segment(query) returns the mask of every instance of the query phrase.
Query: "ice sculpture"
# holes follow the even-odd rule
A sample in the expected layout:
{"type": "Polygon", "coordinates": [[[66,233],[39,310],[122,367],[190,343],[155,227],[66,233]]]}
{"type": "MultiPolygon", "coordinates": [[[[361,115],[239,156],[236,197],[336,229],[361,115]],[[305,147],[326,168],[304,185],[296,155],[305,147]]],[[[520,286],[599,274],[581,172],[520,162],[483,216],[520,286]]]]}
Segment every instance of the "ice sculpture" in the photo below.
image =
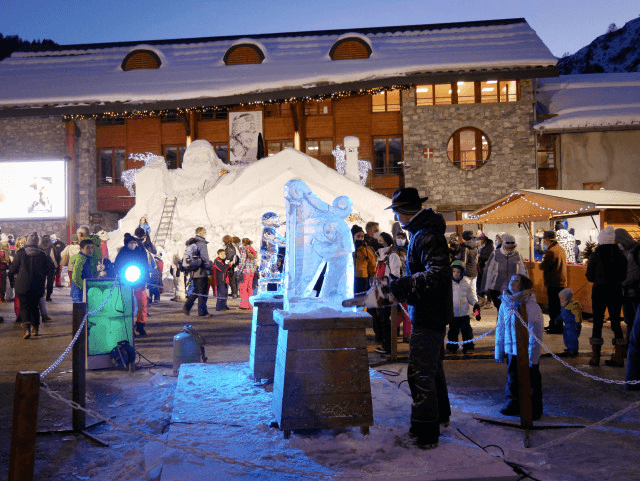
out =
{"type": "Polygon", "coordinates": [[[342,308],[342,300],[353,297],[353,288],[354,272],[352,255],[354,247],[350,230],[345,220],[352,212],[352,203],[348,196],[337,197],[330,206],[316,196],[304,182],[297,180],[290,180],[285,186],[285,197],[287,209],[287,230],[284,287],[284,310],[290,312],[305,312],[322,308],[327,308],[347,313],[353,308],[342,308]],[[319,293],[315,289],[323,270],[324,274],[319,293]]]}
{"type": "Polygon", "coordinates": [[[262,234],[260,252],[261,259],[259,269],[260,276],[259,281],[258,295],[265,295],[268,290],[270,294],[282,294],[282,266],[278,266],[278,259],[279,249],[285,245],[285,238],[278,234],[276,228],[282,225],[278,215],[272,212],[263,214],[262,219],[263,230],[262,234]]]}

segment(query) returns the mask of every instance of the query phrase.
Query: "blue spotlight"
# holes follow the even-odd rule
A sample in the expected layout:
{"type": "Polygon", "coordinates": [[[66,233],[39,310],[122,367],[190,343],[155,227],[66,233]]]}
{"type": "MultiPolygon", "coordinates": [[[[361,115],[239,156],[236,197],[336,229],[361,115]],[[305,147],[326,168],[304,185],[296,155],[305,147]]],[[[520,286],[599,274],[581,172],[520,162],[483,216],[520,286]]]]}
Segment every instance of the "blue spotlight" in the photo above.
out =
{"type": "Polygon", "coordinates": [[[134,265],[130,265],[125,268],[124,275],[125,280],[129,283],[134,284],[140,279],[141,275],[141,270],[138,266],[134,265]]]}

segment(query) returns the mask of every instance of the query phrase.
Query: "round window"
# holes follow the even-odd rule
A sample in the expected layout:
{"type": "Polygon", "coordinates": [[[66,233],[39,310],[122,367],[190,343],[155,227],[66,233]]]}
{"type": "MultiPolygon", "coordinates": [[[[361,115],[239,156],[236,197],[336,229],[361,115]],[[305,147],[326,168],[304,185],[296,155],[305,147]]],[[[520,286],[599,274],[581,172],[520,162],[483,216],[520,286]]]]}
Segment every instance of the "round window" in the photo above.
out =
{"type": "Polygon", "coordinates": [[[447,150],[449,160],[457,167],[463,170],[471,170],[476,169],[484,165],[490,157],[490,145],[488,137],[480,130],[473,127],[465,127],[456,131],[449,139],[447,150]]]}

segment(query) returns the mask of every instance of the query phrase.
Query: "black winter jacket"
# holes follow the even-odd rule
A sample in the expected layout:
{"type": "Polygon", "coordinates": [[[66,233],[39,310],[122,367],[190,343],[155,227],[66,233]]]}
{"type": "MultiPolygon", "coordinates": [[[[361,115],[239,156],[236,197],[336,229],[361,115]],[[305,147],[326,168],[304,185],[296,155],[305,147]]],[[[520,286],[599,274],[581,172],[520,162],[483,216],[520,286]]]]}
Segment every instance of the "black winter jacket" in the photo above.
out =
{"type": "Polygon", "coordinates": [[[14,259],[9,268],[8,275],[11,281],[17,275],[14,282],[15,293],[18,295],[24,295],[28,294],[37,297],[43,297],[45,290],[45,283],[48,274],[54,271],[55,268],[52,260],[42,249],[32,246],[28,246],[17,251],[15,255],[14,259]]]}
{"type": "Polygon", "coordinates": [[[460,245],[461,249],[461,253],[460,258],[465,264],[465,276],[472,278],[478,277],[478,248],[473,240],[469,240],[464,242],[460,245]]]}
{"type": "Polygon", "coordinates": [[[589,257],[586,273],[587,280],[594,283],[594,287],[606,284],[612,285],[619,284],[621,286],[626,277],[627,271],[627,259],[616,244],[603,244],[597,246],[595,250],[589,257]]]}
{"type": "Polygon", "coordinates": [[[494,250],[494,244],[492,240],[487,238],[484,242],[483,246],[479,248],[478,255],[478,269],[480,272],[484,272],[486,264],[491,254],[494,250]]]}
{"type": "Polygon", "coordinates": [[[449,251],[446,239],[444,235],[446,224],[442,215],[434,213],[431,209],[423,209],[412,219],[405,229],[411,233],[410,241],[407,252],[406,276],[390,283],[390,288],[393,294],[399,301],[409,303],[409,315],[413,325],[426,327],[442,333],[446,330],[446,325],[453,319],[452,275],[449,259],[449,251]]]}

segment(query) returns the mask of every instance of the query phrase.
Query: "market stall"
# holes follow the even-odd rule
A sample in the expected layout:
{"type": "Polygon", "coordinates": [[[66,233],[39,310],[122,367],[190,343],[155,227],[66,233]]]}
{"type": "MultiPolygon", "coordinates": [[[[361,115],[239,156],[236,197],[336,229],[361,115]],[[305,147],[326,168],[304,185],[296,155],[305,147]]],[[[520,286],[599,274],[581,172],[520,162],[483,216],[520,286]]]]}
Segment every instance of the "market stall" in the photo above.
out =
{"type": "MultiPolygon", "coordinates": [[[[599,231],[610,225],[616,228],[624,228],[635,238],[640,239],[640,194],[620,191],[594,190],[538,190],[520,189],[498,199],[467,215],[465,219],[446,223],[450,225],[459,225],[472,229],[494,224],[516,224],[525,228],[529,238],[528,248],[520,248],[521,255],[527,260],[525,263],[530,276],[534,283],[534,292],[539,303],[547,304],[547,297],[539,262],[533,261],[534,232],[538,228],[551,229],[557,220],[580,221],[580,225],[589,227],[588,239],[595,240],[599,231]]],[[[591,312],[591,284],[586,279],[586,262],[568,264],[568,285],[574,292],[574,298],[582,304],[584,312],[591,312]]]]}

